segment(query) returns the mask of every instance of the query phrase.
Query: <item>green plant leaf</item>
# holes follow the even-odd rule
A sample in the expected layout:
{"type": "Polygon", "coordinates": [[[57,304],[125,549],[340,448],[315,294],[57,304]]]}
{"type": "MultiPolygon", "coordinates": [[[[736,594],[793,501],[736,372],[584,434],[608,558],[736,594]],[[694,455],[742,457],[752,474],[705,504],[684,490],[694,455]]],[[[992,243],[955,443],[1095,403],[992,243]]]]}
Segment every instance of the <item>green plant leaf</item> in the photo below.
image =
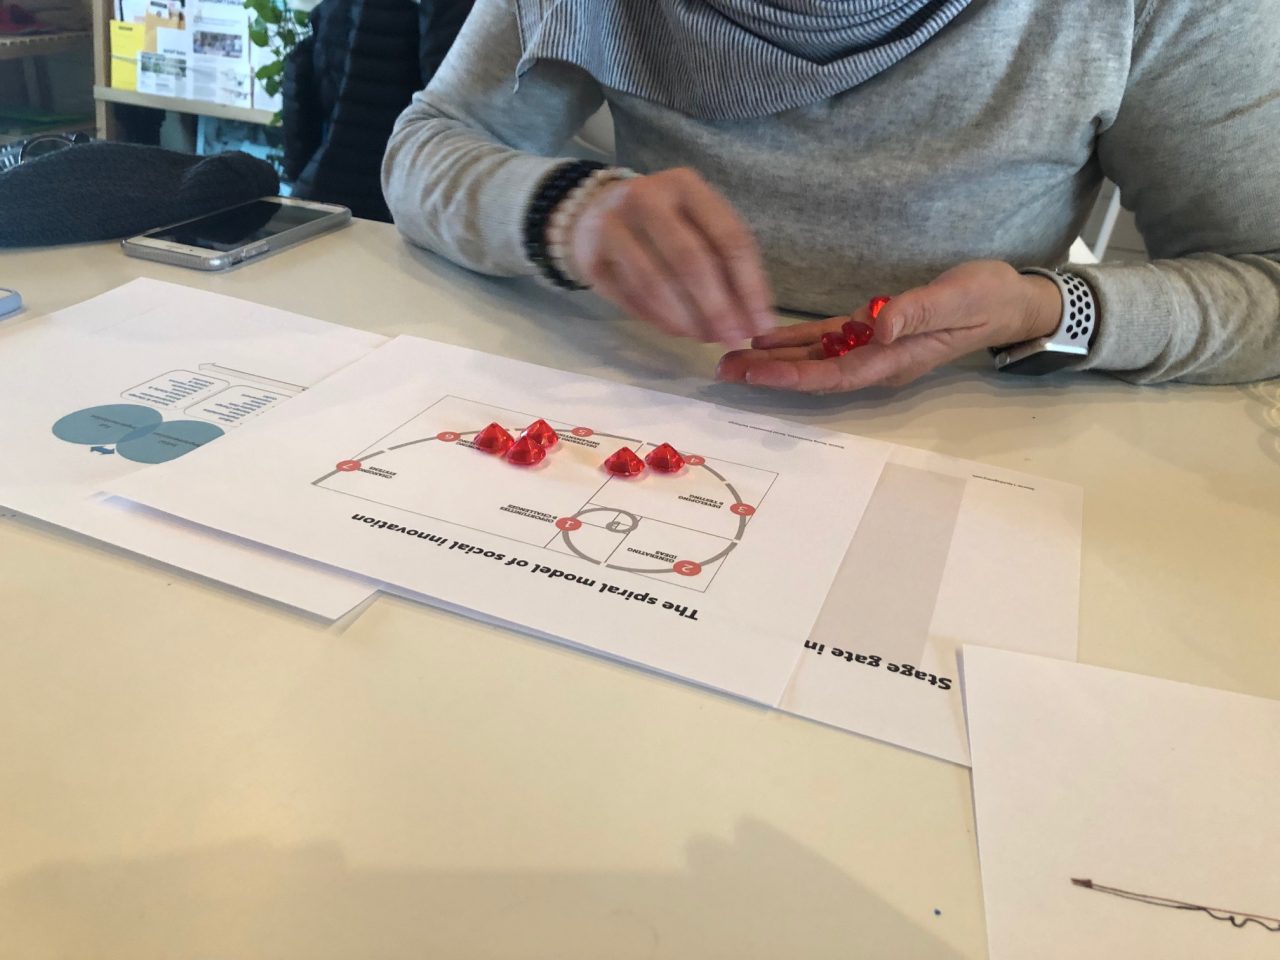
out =
{"type": "Polygon", "coordinates": [[[271,2],[267,2],[263,4],[260,14],[263,20],[270,24],[278,24],[282,22],[283,18],[283,11],[281,7],[271,2]]]}
{"type": "Polygon", "coordinates": [[[306,11],[298,10],[292,11],[294,21],[297,26],[305,28],[309,25],[309,15],[306,11]]]}
{"type": "Polygon", "coordinates": [[[259,79],[265,81],[279,76],[283,73],[284,67],[284,61],[278,60],[262,66],[257,69],[256,74],[259,79]]]}
{"type": "Polygon", "coordinates": [[[268,47],[270,42],[270,38],[265,24],[254,23],[250,28],[249,36],[252,43],[256,46],[262,48],[268,47]]]}

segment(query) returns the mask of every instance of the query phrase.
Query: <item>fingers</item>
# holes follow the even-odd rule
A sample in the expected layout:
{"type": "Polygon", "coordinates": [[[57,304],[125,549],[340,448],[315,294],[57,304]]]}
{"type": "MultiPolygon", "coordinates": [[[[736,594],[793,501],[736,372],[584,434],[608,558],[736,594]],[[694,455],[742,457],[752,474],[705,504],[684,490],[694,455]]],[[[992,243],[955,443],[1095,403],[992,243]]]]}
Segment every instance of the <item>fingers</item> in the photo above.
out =
{"type": "Polygon", "coordinates": [[[742,350],[732,351],[724,355],[718,363],[715,376],[718,381],[745,381],[747,370],[767,360],[782,361],[816,360],[822,358],[821,346],[780,348],[766,351],[756,350],[742,350]]]}
{"type": "Polygon", "coordinates": [[[874,338],[876,342],[888,345],[903,337],[916,335],[934,329],[938,313],[933,297],[926,292],[926,288],[917,288],[896,296],[883,307],[875,324],[874,338]]]}
{"type": "Polygon", "coordinates": [[[670,333],[733,345],[776,324],[770,308],[771,296],[755,240],[732,206],[690,170],[675,170],[633,180],[606,189],[583,212],[572,229],[571,258],[586,279],[633,315],[670,333]]]}
{"type": "Polygon", "coordinates": [[[887,345],[903,338],[938,332],[968,329],[982,325],[984,320],[985,289],[975,285],[972,275],[974,267],[985,268],[985,264],[980,262],[953,268],[926,285],[914,288],[896,296],[883,308],[876,322],[876,340],[887,345]]]}
{"type": "Polygon", "coordinates": [[[759,349],[769,349],[818,344],[823,334],[839,330],[848,317],[833,317],[822,320],[804,322],[780,327],[765,334],[755,337],[752,341],[752,347],[759,349]]]}
{"type": "Polygon", "coordinates": [[[717,262],[716,254],[698,231],[678,220],[650,217],[641,220],[636,226],[653,258],[661,265],[666,283],[694,308],[696,330],[689,334],[707,341],[721,341],[728,347],[750,337],[744,306],[736,298],[725,273],[717,262]]]}
{"type": "Polygon", "coordinates": [[[681,208],[714,250],[738,305],[744,312],[740,326],[750,335],[760,335],[776,327],[777,319],[771,308],[772,297],[757,242],[730,203],[695,174],[684,175],[681,208]]]}
{"type": "Polygon", "coordinates": [[[700,337],[702,327],[693,309],[666,280],[663,270],[640,241],[626,231],[611,231],[601,238],[601,247],[592,269],[593,284],[601,294],[621,306],[632,316],[673,336],[700,337]]]}
{"type": "Polygon", "coordinates": [[[753,386],[816,393],[856,390],[884,382],[903,382],[903,366],[908,359],[893,349],[869,346],[838,359],[825,359],[804,348],[790,348],[768,351],[741,351],[725,355],[717,371],[717,379],[744,382],[753,386]]]}

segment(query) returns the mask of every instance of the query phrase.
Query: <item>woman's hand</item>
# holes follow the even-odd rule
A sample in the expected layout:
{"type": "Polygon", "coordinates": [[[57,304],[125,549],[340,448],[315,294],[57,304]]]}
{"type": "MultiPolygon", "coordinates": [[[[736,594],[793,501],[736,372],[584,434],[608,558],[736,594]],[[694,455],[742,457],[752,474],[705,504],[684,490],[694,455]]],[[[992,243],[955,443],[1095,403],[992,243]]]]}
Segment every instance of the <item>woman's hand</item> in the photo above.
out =
{"type": "MultiPolygon", "coordinates": [[[[848,316],[797,324],[754,338],[751,349],[727,353],[720,362],[716,378],[766,387],[821,393],[853,390],[874,385],[904,385],[939,366],[978,349],[1013,344],[1053,333],[1061,318],[1061,296],[1052,280],[1034,275],[1020,275],[1011,265],[996,261],[974,261],[955,267],[928,284],[894,296],[874,320],[875,334],[873,341],[838,358],[825,359],[820,340],[824,333],[838,331],[848,316]]],[[[853,319],[871,323],[866,307],[850,315],[853,319]]]]}
{"type": "Polygon", "coordinates": [[[568,259],[577,277],[636,318],[670,334],[734,345],[778,326],[771,308],[771,295],[755,238],[728,202],[691,169],[676,169],[610,184],[595,195],[574,222],[569,234],[568,259]]]}

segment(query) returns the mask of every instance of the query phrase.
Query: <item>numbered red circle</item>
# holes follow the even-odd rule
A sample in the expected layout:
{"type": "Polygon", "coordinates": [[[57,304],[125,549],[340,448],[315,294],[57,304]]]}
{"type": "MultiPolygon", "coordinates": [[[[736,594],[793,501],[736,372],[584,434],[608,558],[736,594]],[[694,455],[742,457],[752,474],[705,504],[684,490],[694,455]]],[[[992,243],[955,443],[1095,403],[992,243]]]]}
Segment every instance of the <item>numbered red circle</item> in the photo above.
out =
{"type": "Polygon", "coordinates": [[[574,427],[570,432],[576,437],[583,438],[587,438],[592,436],[594,432],[591,428],[583,427],[574,427]]]}
{"type": "Polygon", "coordinates": [[[572,532],[578,530],[583,526],[583,522],[576,518],[560,518],[555,521],[555,526],[559,529],[566,532],[572,532]]]}
{"type": "Polygon", "coordinates": [[[435,436],[437,440],[448,443],[455,442],[460,439],[460,434],[453,431],[442,431],[435,436]]]}
{"type": "Polygon", "coordinates": [[[705,458],[697,455],[686,455],[684,458],[686,464],[690,466],[701,466],[705,464],[705,458]]]}
{"type": "Polygon", "coordinates": [[[680,575],[691,577],[699,575],[702,571],[702,565],[694,561],[682,560],[676,562],[673,566],[673,571],[680,575]]]}
{"type": "Polygon", "coordinates": [[[360,470],[362,466],[362,462],[357,460],[344,460],[337,463],[336,470],[343,472],[354,472],[360,470]]]}
{"type": "Polygon", "coordinates": [[[749,504],[739,502],[731,505],[730,510],[733,514],[743,517],[747,517],[751,516],[756,512],[756,508],[749,504]]]}

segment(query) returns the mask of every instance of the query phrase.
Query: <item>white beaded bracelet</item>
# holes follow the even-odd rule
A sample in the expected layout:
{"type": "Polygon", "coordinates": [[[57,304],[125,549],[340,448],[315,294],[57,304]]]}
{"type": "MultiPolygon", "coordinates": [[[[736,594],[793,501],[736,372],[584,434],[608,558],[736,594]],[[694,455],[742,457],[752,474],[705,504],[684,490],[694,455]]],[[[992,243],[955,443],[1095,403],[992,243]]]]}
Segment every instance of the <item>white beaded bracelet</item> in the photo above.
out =
{"type": "Polygon", "coordinates": [[[632,170],[619,166],[595,170],[571,191],[565,197],[553,210],[547,223],[546,234],[548,256],[554,265],[566,278],[581,286],[587,286],[568,261],[569,243],[574,225],[590,200],[603,188],[613,182],[635,178],[641,175],[632,170]]]}

